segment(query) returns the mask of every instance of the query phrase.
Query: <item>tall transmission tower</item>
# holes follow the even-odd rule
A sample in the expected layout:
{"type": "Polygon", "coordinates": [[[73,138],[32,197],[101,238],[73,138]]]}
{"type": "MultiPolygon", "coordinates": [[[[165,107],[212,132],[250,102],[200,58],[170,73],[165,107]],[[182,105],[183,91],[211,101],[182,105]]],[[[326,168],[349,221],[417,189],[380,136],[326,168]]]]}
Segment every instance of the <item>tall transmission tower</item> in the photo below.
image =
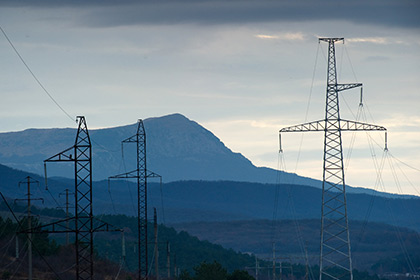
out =
{"type": "Polygon", "coordinates": [[[385,131],[385,150],[386,148],[386,128],[381,126],[342,119],[340,117],[338,92],[363,86],[359,83],[343,84],[338,83],[337,78],[335,48],[335,43],[340,41],[344,42],[344,38],[319,38],[319,42],[324,42],[328,43],[328,57],[326,97],[325,118],[322,120],[305,123],[284,128],[279,131],[280,143],[280,151],[282,151],[281,144],[281,133],[288,132],[299,132],[324,131],[324,149],[323,172],[322,195],[321,231],[320,250],[320,274],[319,279],[353,279],[350,239],[349,232],[345,186],[343,159],[342,142],[341,135],[342,131],[385,131]]]}
{"type": "Polygon", "coordinates": [[[77,116],[78,127],[75,144],[71,147],[45,160],[44,160],[46,188],[48,188],[46,166],[46,162],[74,162],[74,167],[75,189],[74,193],[75,197],[75,216],[58,221],[33,228],[28,232],[37,233],[41,232],[54,233],[75,233],[76,265],[76,279],[89,280],[93,279],[93,233],[97,231],[121,231],[102,221],[94,221],[92,210],[92,148],[85,118],[82,116],[77,116]]]}
{"type": "Polygon", "coordinates": [[[138,259],[139,270],[138,279],[148,279],[148,250],[147,243],[148,245],[147,228],[147,178],[152,177],[162,177],[155,173],[148,171],[146,167],[146,134],[143,121],[139,118],[136,134],[122,141],[122,143],[136,143],[137,153],[137,169],[130,172],[125,173],[109,177],[109,179],[128,179],[132,178],[137,180],[138,218],[138,243],[139,261],[138,259]]]}
{"type": "Polygon", "coordinates": [[[76,248],[76,269],[77,279],[91,279],[93,275],[93,238],[92,187],[92,158],[91,143],[85,118],[82,116],[78,116],[78,128],[74,146],[67,149],[45,160],[44,165],[48,162],[74,162],[75,182],[75,226],[76,240],[75,244],[76,248]]]}

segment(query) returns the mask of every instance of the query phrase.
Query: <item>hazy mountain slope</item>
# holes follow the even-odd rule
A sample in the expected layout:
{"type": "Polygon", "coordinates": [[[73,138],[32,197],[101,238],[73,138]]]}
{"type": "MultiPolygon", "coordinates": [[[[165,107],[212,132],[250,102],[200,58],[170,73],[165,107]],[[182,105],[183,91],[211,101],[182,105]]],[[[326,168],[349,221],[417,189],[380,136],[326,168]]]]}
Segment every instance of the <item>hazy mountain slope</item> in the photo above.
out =
{"type": "MultiPolygon", "coordinates": [[[[263,167],[256,167],[240,153],[234,153],[228,148],[212,133],[197,123],[180,114],[175,114],[166,116],[144,120],[147,142],[147,168],[162,176],[164,182],[183,180],[223,180],[266,183],[275,183],[278,174],[276,170],[263,167]]],[[[74,145],[76,134],[76,128],[67,128],[65,129],[30,129],[18,132],[0,133],[0,163],[18,169],[44,175],[43,164],[44,160],[74,145]]],[[[110,176],[135,170],[136,156],[136,149],[135,144],[125,144],[122,154],[121,141],[135,134],[138,124],[124,126],[104,129],[89,130],[92,143],[93,162],[92,167],[94,180],[106,179],[110,176]]],[[[58,176],[70,178],[74,178],[74,167],[67,163],[47,163],[48,176],[58,176]]],[[[282,182],[303,185],[321,187],[320,181],[290,173],[282,173],[282,182]]],[[[371,193],[368,189],[348,187],[348,192],[371,193]]],[[[377,193],[382,196],[394,196],[391,194],[377,193]]]]}
{"type": "MultiPolygon", "coordinates": [[[[178,230],[184,230],[201,239],[243,252],[252,252],[263,258],[269,259],[272,255],[272,243],[276,243],[276,256],[280,258],[291,258],[287,261],[304,263],[305,253],[299,244],[302,241],[308,252],[308,259],[311,264],[319,264],[320,222],[319,218],[309,220],[281,220],[273,225],[272,220],[257,220],[222,222],[201,222],[178,224],[173,226],[178,230]]],[[[349,225],[352,250],[352,259],[354,268],[361,270],[371,270],[376,263],[385,260],[395,260],[399,256],[403,255],[405,249],[411,256],[412,260],[420,259],[420,252],[419,233],[405,228],[397,228],[386,224],[370,222],[366,224],[360,221],[350,221],[349,225]]],[[[380,273],[392,271],[391,267],[383,267],[382,271],[376,270],[373,272],[380,273]]]]}
{"type": "MultiPolygon", "coordinates": [[[[282,219],[298,219],[319,218],[321,214],[321,190],[314,187],[298,185],[282,185],[225,181],[179,181],[163,184],[148,182],[148,205],[151,214],[154,206],[158,209],[159,220],[168,223],[203,221],[221,221],[277,218],[282,219]],[[277,201],[277,212],[273,209],[277,201]]],[[[420,218],[418,214],[420,207],[420,198],[416,197],[396,196],[392,198],[381,197],[374,194],[347,194],[349,218],[355,220],[380,222],[407,227],[420,231],[420,218]]],[[[0,165],[0,191],[10,199],[25,198],[26,190],[26,185],[19,186],[19,182],[29,175],[40,182],[39,186],[32,185],[32,198],[44,198],[44,206],[53,207],[64,206],[64,196],[58,196],[67,188],[74,191],[74,183],[73,179],[57,178],[49,178],[49,191],[45,190],[43,177],[16,170],[0,165]]],[[[112,181],[109,186],[107,180],[97,182],[93,182],[93,199],[94,213],[124,214],[136,216],[137,202],[136,197],[137,187],[135,183],[123,181],[112,181]]],[[[39,201],[34,205],[41,205],[39,201]]]]}
{"type": "MultiPolygon", "coordinates": [[[[232,152],[213,134],[195,122],[179,114],[174,114],[157,118],[151,118],[144,120],[147,140],[147,161],[148,169],[162,175],[165,182],[180,180],[228,180],[275,183],[276,178],[276,171],[268,168],[260,168],[255,166],[241,154],[232,152]]],[[[43,161],[73,145],[75,140],[76,128],[67,128],[65,129],[30,129],[18,132],[0,133],[0,163],[15,168],[43,175],[43,161]]],[[[121,141],[135,134],[137,124],[131,125],[105,129],[89,130],[92,142],[93,162],[93,176],[95,180],[105,179],[112,175],[135,169],[135,144],[124,145],[124,157],[122,157],[121,146],[121,141]]],[[[73,169],[65,164],[48,164],[48,174],[56,176],[73,177],[73,169]]],[[[296,184],[319,185],[319,181],[290,174],[284,180],[294,180],[296,184]]]]}

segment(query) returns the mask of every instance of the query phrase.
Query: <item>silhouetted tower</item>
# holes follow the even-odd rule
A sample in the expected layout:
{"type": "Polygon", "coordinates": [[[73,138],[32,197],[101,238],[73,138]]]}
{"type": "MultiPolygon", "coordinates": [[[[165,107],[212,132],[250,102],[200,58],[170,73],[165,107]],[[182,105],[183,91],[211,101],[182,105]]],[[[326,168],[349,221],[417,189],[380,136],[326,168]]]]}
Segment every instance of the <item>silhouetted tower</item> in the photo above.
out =
{"type": "Polygon", "coordinates": [[[137,151],[137,169],[129,172],[109,177],[109,179],[126,179],[133,178],[137,179],[138,217],[138,241],[139,263],[139,279],[148,279],[148,250],[147,246],[148,242],[147,233],[147,177],[161,177],[160,175],[150,172],[146,169],[146,135],[143,121],[139,118],[136,134],[122,141],[122,143],[136,143],[137,151]]]}
{"type": "Polygon", "coordinates": [[[324,149],[323,172],[322,197],[321,235],[320,254],[320,279],[353,279],[352,268],[351,250],[349,233],[345,187],[343,159],[341,131],[371,131],[375,130],[386,131],[386,128],[370,124],[340,119],[338,92],[363,86],[359,83],[345,84],[338,84],[337,79],[335,49],[335,42],[342,41],[344,42],[344,38],[320,38],[319,42],[328,42],[328,60],[327,79],[326,100],[325,119],[284,128],[280,130],[280,151],[282,151],[281,144],[281,133],[286,132],[295,132],[324,131],[324,149]]]}
{"type": "Polygon", "coordinates": [[[85,118],[82,116],[77,116],[78,128],[74,146],[67,149],[45,160],[44,165],[48,162],[74,162],[75,184],[75,217],[74,221],[76,238],[75,242],[76,252],[76,273],[77,279],[92,279],[93,273],[93,235],[92,192],[92,168],[91,170],[92,160],[91,143],[85,118]]]}
{"type": "Polygon", "coordinates": [[[77,116],[78,127],[75,144],[71,147],[45,160],[44,161],[46,187],[48,190],[46,162],[74,162],[74,167],[75,189],[74,193],[75,197],[75,216],[33,228],[30,230],[21,232],[42,233],[75,233],[76,265],[76,279],[89,280],[93,279],[93,233],[101,231],[121,231],[120,229],[116,229],[111,225],[99,220],[95,220],[95,226],[93,226],[94,217],[92,211],[92,160],[91,143],[85,119],[83,116],[77,116]]]}

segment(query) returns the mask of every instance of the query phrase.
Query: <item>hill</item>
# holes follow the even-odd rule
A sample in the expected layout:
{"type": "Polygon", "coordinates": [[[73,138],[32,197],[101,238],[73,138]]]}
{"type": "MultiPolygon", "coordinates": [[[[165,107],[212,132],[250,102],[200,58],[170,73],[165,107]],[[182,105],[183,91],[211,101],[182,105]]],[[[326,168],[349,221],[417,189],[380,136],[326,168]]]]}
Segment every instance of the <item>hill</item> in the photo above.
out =
{"type": "MultiPolygon", "coordinates": [[[[185,230],[204,239],[213,241],[229,248],[265,255],[270,250],[272,234],[272,220],[292,220],[279,223],[282,232],[278,237],[280,250],[293,256],[300,252],[298,245],[292,245],[291,241],[296,235],[295,219],[302,224],[303,235],[308,244],[310,254],[317,255],[318,244],[321,190],[314,187],[295,185],[281,185],[224,181],[213,182],[209,181],[180,181],[163,184],[150,183],[148,191],[149,195],[149,213],[153,213],[152,206],[157,208],[160,222],[172,226],[181,231],[185,230]],[[273,209],[277,201],[277,212],[273,209]],[[255,246],[255,241],[261,242],[255,246]]],[[[366,194],[347,194],[349,217],[352,221],[350,226],[353,247],[362,259],[370,260],[361,264],[361,268],[370,269],[367,265],[381,267],[405,255],[399,255],[395,244],[408,242],[405,246],[410,249],[417,250],[418,232],[376,223],[380,222],[419,230],[420,221],[417,213],[420,208],[420,199],[415,197],[409,198],[403,197],[394,199],[366,194]],[[363,242],[356,246],[361,235],[363,242]],[[364,231],[364,235],[359,234],[364,231]]],[[[100,181],[93,184],[94,213],[104,219],[105,214],[112,214],[109,222],[123,225],[133,224],[133,220],[127,222],[115,215],[126,214],[134,216],[136,212],[135,200],[136,184],[126,181],[113,181],[109,187],[107,181],[100,181]]],[[[18,181],[29,175],[41,182],[40,186],[33,186],[33,198],[44,197],[45,204],[52,207],[64,206],[64,198],[57,195],[66,188],[71,188],[74,180],[62,178],[50,180],[48,192],[42,187],[43,177],[16,170],[0,165],[0,190],[12,200],[16,198],[25,198],[26,187],[18,187],[18,181]]],[[[117,236],[110,241],[105,240],[100,247],[109,248],[119,248],[117,236]]],[[[44,219],[51,215],[41,212],[40,203],[32,208],[34,215],[42,215],[44,219]]],[[[19,204],[12,204],[16,211],[24,212],[26,206],[19,204]]],[[[53,214],[63,217],[63,210],[53,214]]],[[[112,250],[103,254],[113,255],[112,250]]],[[[168,231],[162,228],[162,232],[168,231]]],[[[198,241],[189,240],[193,243],[198,241]]]]}
{"type": "MultiPolygon", "coordinates": [[[[218,138],[212,133],[197,123],[180,114],[174,114],[156,118],[149,118],[144,121],[147,140],[147,168],[163,177],[164,182],[184,180],[205,180],[210,181],[225,180],[245,182],[272,183],[276,182],[278,171],[264,167],[257,167],[240,153],[234,153],[218,138]]],[[[0,164],[40,175],[44,173],[42,161],[72,146],[76,133],[76,128],[30,129],[17,132],[0,133],[0,164]]],[[[89,130],[92,143],[92,172],[94,180],[102,180],[111,176],[136,169],[135,149],[134,145],[124,145],[124,156],[122,156],[121,141],[136,133],[136,124],[110,128],[89,130]]],[[[290,173],[282,172],[282,182],[287,183],[321,187],[320,181],[290,173]]],[[[66,163],[48,164],[48,175],[73,178],[73,168],[66,163]]],[[[347,187],[348,192],[370,193],[373,191],[362,188],[355,188],[347,187]]],[[[377,192],[384,197],[393,195],[377,192]]]]}
{"type": "MultiPolygon", "coordinates": [[[[246,221],[202,223],[190,223],[176,225],[177,229],[159,224],[158,229],[159,271],[161,275],[167,275],[167,249],[169,244],[170,273],[185,271],[192,272],[193,268],[203,263],[218,262],[230,272],[237,270],[247,270],[253,276],[255,259],[253,255],[238,252],[254,252],[266,261],[259,259],[260,273],[271,273],[272,241],[276,242],[276,256],[283,266],[284,279],[305,279],[304,255],[296,236],[301,236],[308,251],[311,279],[317,274],[318,241],[314,238],[319,226],[319,220],[299,220],[299,234],[296,227],[296,221],[284,220],[277,223],[273,226],[272,221],[262,220],[246,221]],[[192,232],[200,238],[189,234],[185,230],[192,232]]],[[[405,229],[398,229],[399,240],[394,237],[395,229],[389,226],[373,223],[366,228],[359,222],[351,222],[354,266],[359,271],[369,270],[373,272],[383,274],[392,270],[382,267],[391,262],[395,272],[410,271],[399,248],[399,241],[407,248],[413,265],[420,265],[418,237],[418,233],[405,229]]],[[[100,218],[125,231],[126,258],[121,258],[121,240],[120,233],[94,233],[95,256],[95,279],[110,279],[119,274],[126,279],[134,276],[137,265],[136,237],[137,218],[120,215],[101,215],[100,218]]],[[[44,279],[74,279],[74,245],[62,245],[58,247],[51,237],[63,243],[63,235],[42,235],[34,235],[34,276],[44,279]]],[[[0,261],[0,276],[25,277],[25,269],[18,269],[22,266],[27,268],[26,257],[25,236],[20,237],[20,258],[15,258],[14,235],[17,225],[8,220],[2,219],[0,215],[0,246],[4,249],[0,261]]],[[[355,271],[358,279],[378,279],[377,277],[355,271]]],[[[40,209],[50,219],[55,213],[55,209],[40,209]]],[[[153,275],[154,269],[153,254],[149,254],[149,264],[153,275]]],[[[153,241],[153,226],[149,224],[149,240],[153,241]]],[[[153,242],[149,242],[149,252],[153,252],[153,242]]],[[[45,216],[40,216],[42,221],[45,216]]]]}
{"type": "MultiPolygon", "coordinates": [[[[321,190],[314,187],[299,185],[283,185],[225,181],[180,181],[161,184],[155,183],[148,183],[148,199],[149,213],[153,213],[153,207],[157,207],[160,222],[171,223],[207,221],[223,221],[265,219],[318,219],[321,215],[321,190]]],[[[355,220],[379,222],[409,228],[420,231],[420,218],[417,213],[420,208],[420,198],[416,197],[397,196],[390,198],[378,196],[376,192],[370,194],[348,194],[347,198],[349,219],[355,220]]],[[[65,197],[61,194],[67,188],[74,191],[74,181],[70,179],[60,178],[49,179],[49,189],[45,190],[43,177],[16,170],[0,165],[0,191],[12,200],[26,197],[26,186],[19,186],[19,182],[29,175],[40,182],[39,186],[33,185],[32,190],[33,198],[44,198],[44,206],[53,207],[64,207],[65,197]]],[[[136,216],[136,184],[128,181],[101,181],[93,183],[93,200],[94,214],[123,214],[131,216],[136,216]]],[[[70,197],[70,204],[75,202],[70,197]]],[[[40,201],[33,204],[40,206],[40,201]]]]}
{"type": "MultiPolygon", "coordinates": [[[[167,275],[167,244],[170,243],[170,260],[172,268],[177,267],[177,273],[184,270],[191,271],[203,262],[211,263],[216,260],[231,272],[235,270],[242,270],[246,267],[254,264],[255,260],[254,256],[225,249],[220,245],[212,244],[207,241],[201,241],[184,231],[178,232],[171,228],[160,224],[158,228],[159,258],[159,266],[163,275],[167,275]]],[[[111,232],[107,233],[95,233],[94,238],[95,253],[94,257],[95,269],[94,267],[95,279],[114,279],[121,272],[120,276],[127,280],[129,275],[133,278],[138,267],[137,236],[137,218],[122,215],[104,215],[100,218],[119,228],[124,229],[126,254],[122,263],[122,250],[120,233],[111,232]]],[[[74,279],[75,269],[75,252],[73,244],[57,246],[56,240],[63,242],[63,234],[42,234],[33,234],[33,245],[34,259],[33,263],[35,279],[74,279]]],[[[15,233],[19,227],[9,219],[3,219],[0,215],[0,247],[2,251],[0,258],[0,276],[3,280],[6,274],[13,278],[24,277],[27,273],[27,251],[25,234],[19,237],[19,257],[16,258],[15,247],[15,233]],[[25,269],[19,269],[23,264],[25,269]]],[[[154,273],[154,262],[153,225],[149,223],[148,230],[149,242],[149,266],[154,273]]],[[[55,214],[54,209],[42,209],[43,213],[55,214]]],[[[18,216],[25,213],[15,212],[18,216]]],[[[40,216],[41,221],[46,218],[44,216],[40,216]]],[[[71,243],[75,235],[71,234],[71,243]]],[[[0,207],[4,207],[4,203],[0,203],[0,207]]],[[[172,269],[171,275],[175,274],[172,269]]],[[[48,215],[47,219],[52,218],[48,215]]]]}
{"type": "MultiPolygon", "coordinates": [[[[236,220],[269,219],[275,218],[280,219],[318,219],[321,215],[321,190],[314,187],[298,185],[283,185],[225,181],[177,181],[160,185],[156,183],[149,183],[149,207],[156,207],[161,215],[160,219],[168,223],[173,223],[199,221],[229,221],[236,220]]],[[[420,218],[417,213],[420,208],[420,198],[414,197],[389,198],[373,195],[363,194],[348,194],[347,198],[349,219],[364,221],[372,221],[407,227],[420,231],[420,218]]],[[[135,215],[133,195],[136,188],[135,183],[120,181],[112,182],[109,188],[107,181],[96,182],[96,212],[115,213],[114,209],[129,215],[135,215]]]]}
{"type": "MultiPolygon", "coordinates": [[[[200,222],[175,224],[174,227],[178,230],[184,230],[203,240],[222,245],[223,247],[244,252],[252,252],[264,259],[272,259],[273,241],[275,244],[276,256],[292,263],[305,263],[305,247],[307,251],[309,263],[318,265],[319,259],[319,243],[320,223],[319,219],[306,219],[304,220],[280,220],[274,223],[270,220],[257,220],[222,222],[200,222]]],[[[358,221],[350,221],[349,225],[352,250],[352,259],[354,268],[380,274],[392,271],[391,267],[383,267],[383,264],[395,262],[395,272],[410,272],[410,265],[407,261],[408,257],[416,269],[420,268],[420,233],[404,228],[399,228],[381,223],[358,221]]]]}

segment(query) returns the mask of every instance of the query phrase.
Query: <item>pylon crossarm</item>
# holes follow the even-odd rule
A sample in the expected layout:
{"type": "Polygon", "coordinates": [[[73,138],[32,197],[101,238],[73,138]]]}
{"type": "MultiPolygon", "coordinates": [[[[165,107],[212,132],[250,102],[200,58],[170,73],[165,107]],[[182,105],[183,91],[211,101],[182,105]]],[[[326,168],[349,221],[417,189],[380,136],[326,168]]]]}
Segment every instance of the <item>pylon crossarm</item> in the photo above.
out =
{"type": "Polygon", "coordinates": [[[17,233],[30,233],[28,232],[35,233],[45,233],[43,232],[50,233],[57,233],[74,232],[74,227],[68,226],[68,222],[76,219],[74,218],[76,217],[73,217],[69,218],[43,225],[38,226],[31,229],[30,231],[26,230],[17,233]]]}
{"type": "MultiPolygon", "coordinates": [[[[71,217],[66,219],[51,223],[32,228],[31,230],[24,230],[17,233],[58,233],[75,232],[74,226],[68,226],[68,221],[75,221],[76,219],[75,217],[71,217]]],[[[100,220],[101,219],[94,218],[95,221],[100,223],[95,225],[96,227],[92,229],[92,232],[100,232],[107,231],[105,232],[114,231],[123,231],[110,224],[100,220]]],[[[83,220],[87,219],[86,220],[86,224],[89,220],[89,217],[79,217],[79,223],[83,224],[83,220]]],[[[90,230],[79,230],[79,232],[90,232],[90,230]]]]}
{"type": "Polygon", "coordinates": [[[117,175],[108,177],[108,179],[122,179],[127,178],[125,179],[132,178],[138,178],[137,171],[138,171],[137,169],[126,173],[119,174],[117,175]]]}
{"type": "Polygon", "coordinates": [[[137,134],[134,135],[124,140],[122,140],[122,143],[136,143],[137,141],[137,134]]]}
{"type": "Polygon", "coordinates": [[[70,154],[67,154],[68,152],[73,150],[74,148],[74,146],[71,147],[49,158],[45,160],[44,159],[44,163],[48,162],[52,162],[69,161],[75,161],[75,160],[70,152],[70,154]]]}
{"type": "Polygon", "coordinates": [[[340,122],[340,129],[343,131],[357,131],[361,130],[366,131],[385,131],[387,130],[385,127],[372,124],[365,123],[341,119],[340,122]]]}
{"type": "Polygon", "coordinates": [[[321,41],[330,42],[334,42],[343,41],[344,43],[344,38],[342,37],[331,38],[327,38],[321,37],[322,38],[318,38],[319,42],[321,41]]]}
{"type": "Polygon", "coordinates": [[[353,83],[351,84],[336,84],[336,88],[337,92],[346,90],[359,87],[363,86],[363,84],[361,83],[353,83]]]}
{"type": "Polygon", "coordinates": [[[103,221],[97,218],[93,218],[94,222],[98,222],[100,224],[94,228],[93,231],[108,231],[106,232],[114,231],[118,231],[122,232],[123,230],[124,229],[120,229],[114,226],[113,225],[103,221]],[[104,228],[105,228],[105,230],[101,230],[104,228]]]}
{"type": "Polygon", "coordinates": [[[162,178],[162,176],[158,174],[148,170],[146,171],[147,173],[147,177],[150,178],[162,178]]]}
{"type": "MultiPolygon", "coordinates": [[[[357,131],[361,130],[368,131],[386,131],[385,127],[372,124],[340,119],[339,122],[339,127],[337,124],[336,128],[337,130],[346,131],[357,131]]],[[[279,131],[280,133],[287,132],[300,132],[321,131],[325,131],[325,120],[317,120],[319,121],[310,122],[297,125],[284,128],[279,131]]],[[[328,129],[333,131],[335,130],[330,128],[328,129]]]]}
{"type": "Polygon", "coordinates": [[[315,121],[301,124],[284,128],[283,128],[279,131],[280,133],[285,132],[300,132],[319,131],[324,131],[325,129],[325,120],[317,120],[319,121],[315,121]]]}

